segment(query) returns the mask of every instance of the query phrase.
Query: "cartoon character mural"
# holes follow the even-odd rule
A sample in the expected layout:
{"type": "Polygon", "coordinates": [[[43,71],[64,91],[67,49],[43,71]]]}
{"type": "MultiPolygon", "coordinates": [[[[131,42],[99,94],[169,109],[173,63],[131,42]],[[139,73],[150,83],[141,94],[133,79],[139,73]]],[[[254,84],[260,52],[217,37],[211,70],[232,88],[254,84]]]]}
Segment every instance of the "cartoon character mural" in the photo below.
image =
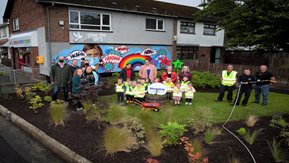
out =
{"type": "Polygon", "coordinates": [[[129,63],[132,64],[133,70],[139,70],[140,66],[144,64],[145,59],[151,59],[153,64],[159,69],[171,64],[171,55],[169,50],[164,46],[154,46],[147,48],[140,48],[135,46],[129,47],[125,45],[117,46],[108,45],[88,44],[77,44],[79,45],[74,45],[69,49],[65,49],[61,51],[58,55],[54,56],[52,61],[54,64],[59,56],[64,56],[66,59],[66,63],[70,64],[74,58],[75,59],[79,60],[78,66],[82,66],[81,64],[87,63],[92,66],[95,66],[95,68],[99,73],[112,72],[119,72],[123,68],[129,63]],[[79,61],[82,60],[82,62],[79,61]]]}

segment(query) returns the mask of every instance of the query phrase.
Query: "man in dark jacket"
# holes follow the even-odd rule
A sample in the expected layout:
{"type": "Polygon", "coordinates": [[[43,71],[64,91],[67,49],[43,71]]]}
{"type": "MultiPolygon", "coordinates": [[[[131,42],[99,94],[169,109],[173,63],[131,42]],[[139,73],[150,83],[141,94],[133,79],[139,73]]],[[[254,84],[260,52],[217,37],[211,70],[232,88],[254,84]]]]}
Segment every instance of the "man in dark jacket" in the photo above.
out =
{"type": "Polygon", "coordinates": [[[255,76],[251,75],[251,71],[249,69],[245,69],[243,74],[238,78],[238,83],[242,84],[239,86],[241,87],[239,93],[239,95],[237,94],[235,101],[237,100],[236,106],[237,104],[238,106],[240,102],[243,94],[245,94],[245,97],[242,102],[242,106],[246,106],[248,102],[251,92],[252,88],[252,82],[256,81],[256,80],[255,76]],[[237,98],[238,96],[238,100],[237,98]]]}
{"type": "Polygon", "coordinates": [[[64,57],[62,56],[60,56],[57,63],[51,67],[50,77],[51,79],[51,83],[53,86],[52,95],[52,99],[53,101],[57,100],[57,95],[59,91],[59,90],[63,90],[64,96],[64,100],[67,101],[68,95],[68,85],[70,84],[71,78],[71,71],[69,65],[68,66],[65,62],[64,64],[64,57]]]}
{"type": "Polygon", "coordinates": [[[133,69],[131,67],[132,65],[131,64],[127,64],[126,67],[121,70],[120,75],[121,78],[124,82],[127,81],[128,77],[131,81],[135,79],[135,75],[133,69]]]}

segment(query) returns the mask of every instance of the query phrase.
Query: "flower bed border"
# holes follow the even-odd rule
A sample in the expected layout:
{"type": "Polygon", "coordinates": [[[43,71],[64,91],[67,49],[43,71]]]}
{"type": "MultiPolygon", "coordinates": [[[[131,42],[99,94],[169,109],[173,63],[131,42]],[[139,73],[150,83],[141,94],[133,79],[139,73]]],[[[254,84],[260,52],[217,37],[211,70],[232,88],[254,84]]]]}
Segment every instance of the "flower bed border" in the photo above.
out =
{"type": "Polygon", "coordinates": [[[71,150],[67,147],[49,136],[41,130],[36,127],[20,117],[6,108],[4,106],[0,105],[0,115],[4,116],[7,120],[8,119],[15,125],[23,130],[35,139],[52,151],[67,162],[76,163],[92,163],[92,162],[85,158],[79,155],[75,152],[71,150]],[[9,110],[10,114],[8,115],[7,113],[9,110]]]}

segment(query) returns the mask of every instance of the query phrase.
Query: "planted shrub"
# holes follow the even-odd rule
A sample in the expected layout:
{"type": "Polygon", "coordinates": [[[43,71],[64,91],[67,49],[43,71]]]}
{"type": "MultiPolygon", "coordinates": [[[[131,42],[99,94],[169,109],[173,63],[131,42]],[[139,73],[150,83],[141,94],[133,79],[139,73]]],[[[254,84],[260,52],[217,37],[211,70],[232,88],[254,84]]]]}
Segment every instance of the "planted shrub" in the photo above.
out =
{"type": "Polygon", "coordinates": [[[100,120],[101,119],[101,115],[99,111],[95,108],[93,104],[89,102],[85,102],[84,101],[83,106],[85,117],[85,119],[89,122],[97,120],[100,120]]]}
{"type": "Polygon", "coordinates": [[[237,133],[242,136],[246,134],[247,132],[248,131],[244,128],[238,128],[240,129],[236,130],[237,133]]]}
{"type": "Polygon", "coordinates": [[[251,133],[248,131],[243,135],[244,140],[246,140],[248,144],[252,145],[255,141],[256,139],[259,135],[261,131],[261,128],[260,130],[256,130],[251,133]]]}
{"type": "Polygon", "coordinates": [[[116,152],[124,151],[125,152],[130,152],[130,151],[135,144],[137,143],[135,138],[130,131],[125,128],[111,127],[109,128],[107,128],[104,132],[103,143],[102,147],[106,152],[106,154],[114,155],[116,152]]]}
{"type": "Polygon", "coordinates": [[[137,140],[137,145],[136,143],[133,147],[133,149],[137,149],[145,144],[145,132],[144,128],[140,122],[137,118],[131,118],[130,120],[125,123],[124,122],[124,127],[128,129],[133,135],[134,136],[135,136],[137,140]]]}
{"type": "Polygon", "coordinates": [[[107,119],[110,124],[114,125],[126,122],[128,117],[127,114],[127,110],[123,107],[121,107],[117,105],[112,105],[108,111],[107,115],[107,119]]]}
{"type": "Polygon", "coordinates": [[[61,125],[64,126],[64,120],[66,116],[66,108],[64,102],[65,101],[59,100],[51,102],[50,107],[49,113],[50,113],[51,118],[54,123],[55,126],[61,125]]]}
{"type": "Polygon", "coordinates": [[[258,117],[254,115],[250,115],[247,120],[246,123],[247,126],[249,127],[253,127],[255,125],[259,118],[258,117]]]}
{"type": "Polygon", "coordinates": [[[50,103],[52,101],[52,97],[50,96],[44,96],[43,100],[46,102],[50,103]]]}
{"type": "Polygon", "coordinates": [[[35,83],[32,87],[33,90],[38,90],[46,93],[47,94],[51,89],[51,85],[44,82],[37,82],[39,83],[35,83]]]}
{"type": "Polygon", "coordinates": [[[282,150],[280,146],[281,144],[281,142],[277,142],[274,137],[272,141],[273,142],[267,141],[267,142],[270,148],[271,153],[276,163],[285,162],[286,162],[287,158],[286,153],[282,150]]]}
{"type": "Polygon", "coordinates": [[[180,139],[182,144],[183,144],[184,148],[187,153],[188,159],[190,163],[208,163],[208,158],[203,156],[203,150],[202,152],[201,142],[198,140],[194,140],[194,142],[192,143],[189,142],[189,138],[187,137],[183,137],[180,139]]]}
{"type": "Polygon", "coordinates": [[[204,72],[192,71],[192,84],[196,87],[200,87],[202,88],[209,87],[213,88],[220,87],[220,80],[219,76],[209,72],[204,72]]]}
{"type": "Polygon", "coordinates": [[[16,94],[19,99],[23,99],[25,97],[24,93],[24,89],[23,91],[22,87],[18,87],[14,89],[16,89],[16,94]]]}
{"type": "Polygon", "coordinates": [[[204,140],[206,144],[212,144],[213,141],[216,137],[217,136],[221,134],[221,130],[218,128],[213,128],[215,129],[210,129],[205,132],[204,135],[204,140]]]}
{"type": "Polygon", "coordinates": [[[196,133],[204,132],[206,128],[211,126],[212,118],[212,113],[211,109],[210,109],[206,107],[199,107],[193,112],[193,116],[194,118],[190,120],[189,121],[188,123],[190,127],[191,127],[195,130],[194,133],[198,134],[196,133]]]}
{"type": "Polygon", "coordinates": [[[173,145],[175,145],[179,143],[179,140],[182,135],[183,135],[186,130],[185,131],[185,126],[180,124],[176,122],[169,122],[168,124],[160,126],[161,130],[160,129],[160,134],[164,139],[164,144],[168,146],[173,145]]]}
{"type": "Polygon", "coordinates": [[[42,100],[40,96],[36,95],[37,96],[32,97],[29,102],[31,110],[32,108],[34,112],[34,113],[38,113],[40,108],[44,105],[42,102],[42,100]]]}
{"type": "Polygon", "coordinates": [[[156,157],[160,156],[162,152],[163,146],[163,141],[159,133],[156,133],[158,132],[152,134],[148,137],[147,138],[147,145],[144,147],[150,152],[151,156],[156,157]]]}

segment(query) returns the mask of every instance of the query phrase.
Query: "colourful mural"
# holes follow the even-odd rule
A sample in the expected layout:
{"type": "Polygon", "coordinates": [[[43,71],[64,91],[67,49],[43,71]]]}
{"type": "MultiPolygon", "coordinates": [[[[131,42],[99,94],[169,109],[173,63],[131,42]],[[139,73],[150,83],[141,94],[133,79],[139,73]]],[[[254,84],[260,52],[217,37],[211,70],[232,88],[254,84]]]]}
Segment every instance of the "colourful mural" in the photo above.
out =
{"type": "Polygon", "coordinates": [[[63,56],[66,58],[66,62],[69,64],[75,59],[79,60],[78,64],[80,67],[82,60],[92,66],[96,66],[99,73],[112,72],[118,72],[128,64],[132,64],[133,70],[139,70],[140,66],[144,64],[145,59],[150,59],[153,64],[159,69],[171,64],[171,55],[169,50],[164,46],[154,46],[150,47],[140,48],[136,46],[132,46],[130,47],[125,45],[117,46],[108,45],[88,44],[77,44],[79,45],[74,45],[69,49],[65,49],[63,50],[53,58],[52,63],[56,63],[59,56],[63,56]]]}

